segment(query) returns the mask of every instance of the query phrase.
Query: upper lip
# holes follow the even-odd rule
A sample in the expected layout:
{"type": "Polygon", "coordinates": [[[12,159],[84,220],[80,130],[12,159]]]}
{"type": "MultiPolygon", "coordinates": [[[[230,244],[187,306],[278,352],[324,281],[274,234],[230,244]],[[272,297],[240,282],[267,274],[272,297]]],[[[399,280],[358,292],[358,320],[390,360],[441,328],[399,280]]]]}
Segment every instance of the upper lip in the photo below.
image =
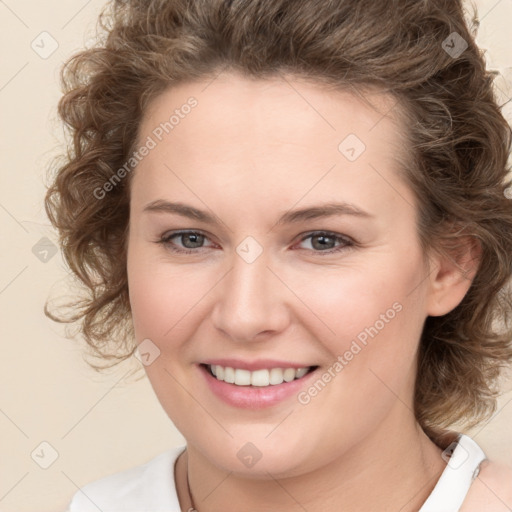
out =
{"type": "Polygon", "coordinates": [[[269,359],[260,359],[253,361],[246,361],[239,359],[221,358],[223,359],[210,359],[202,361],[202,364],[209,365],[219,365],[223,367],[229,367],[254,371],[262,369],[283,368],[308,368],[315,365],[298,363],[288,361],[269,359]]]}

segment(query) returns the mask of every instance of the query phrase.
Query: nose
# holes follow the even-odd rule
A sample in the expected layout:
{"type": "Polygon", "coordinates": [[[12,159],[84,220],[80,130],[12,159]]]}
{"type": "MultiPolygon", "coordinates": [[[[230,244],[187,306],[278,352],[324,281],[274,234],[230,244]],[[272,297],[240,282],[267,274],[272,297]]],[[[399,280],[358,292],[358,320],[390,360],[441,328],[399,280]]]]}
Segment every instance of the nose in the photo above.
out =
{"type": "Polygon", "coordinates": [[[231,269],[217,286],[216,302],[212,314],[213,325],[234,341],[245,342],[263,340],[284,330],[290,322],[290,310],[288,302],[292,294],[269,266],[263,252],[255,261],[249,263],[235,253],[231,269]]]}

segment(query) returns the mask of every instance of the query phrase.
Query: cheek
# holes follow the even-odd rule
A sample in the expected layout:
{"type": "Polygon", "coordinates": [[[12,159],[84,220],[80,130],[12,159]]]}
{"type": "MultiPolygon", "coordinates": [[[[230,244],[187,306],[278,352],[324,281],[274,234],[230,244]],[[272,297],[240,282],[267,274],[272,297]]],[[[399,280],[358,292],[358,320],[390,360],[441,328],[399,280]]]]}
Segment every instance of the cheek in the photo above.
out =
{"type": "Polygon", "coordinates": [[[373,259],[374,264],[333,274],[331,278],[315,281],[310,278],[301,282],[297,295],[307,298],[307,304],[314,316],[308,327],[313,335],[328,352],[332,361],[331,372],[342,377],[333,379],[337,392],[344,395],[344,400],[362,400],[366,397],[389,393],[385,386],[395,390],[407,390],[411,385],[411,373],[414,369],[416,352],[425,317],[425,307],[422,287],[417,285],[422,281],[423,271],[421,253],[411,249],[406,261],[395,254],[373,259]],[[347,389],[353,390],[347,395],[347,389]]]}
{"type": "Polygon", "coordinates": [[[134,268],[129,277],[130,300],[135,331],[138,341],[142,338],[150,338],[156,341],[166,339],[178,328],[180,329],[189,322],[194,313],[194,304],[198,299],[197,287],[193,285],[195,280],[189,280],[184,276],[177,273],[164,273],[154,266],[152,271],[147,268],[134,268]],[[185,322],[181,321],[188,315],[192,315],[185,322]]]}
{"type": "MultiPolygon", "coordinates": [[[[412,253],[410,263],[393,263],[391,258],[385,263],[385,271],[375,265],[358,272],[325,281],[325,285],[315,293],[310,290],[308,296],[308,306],[327,324],[334,334],[324,327],[318,340],[331,354],[331,363],[318,377],[327,384],[314,384],[299,397],[299,402],[304,405],[302,422],[325,416],[325,407],[329,408],[330,425],[329,429],[332,435],[345,435],[347,439],[354,439],[367,433],[386,416],[396,402],[398,396],[412,408],[412,396],[414,384],[416,352],[424,318],[424,309],[419,288],[410,293],[421,280],[420,259],[415,261],[412,253]]],[[[325,441],[325,451],[329,450],[330,438],[325,441]]]]}
{"type": "MultiPolygon", "coordinates": [[[[188,369],[182,356],[182,348],[193,335],[199,321],[197,315],[201,313],[198,301],[203,293],[197,288],[198,276],[187,276],[186,271],[156,262],[154,259],[146,259],[143,253],[139,254],[133,249],[128,259],[128,276],[133,324],[136,338],[138,343],[148,339],[158,347],[158,356],[144,367],[152,387],[163,408],[180,431],[189,432],[191,418],[187,411],[191,409],[190,396],[180,384],[186,382],[188,369]]],[[[190,389],[190,382],[186,387],[190,389]]]]}
{"type": "Polygon", "coordinates": [[[410,331],[422,321],[424,312],[419,289],[413,290],[421,280],[421,270],[418,263],[394,261],[389,257],[382,262],[353,269],[335,271],[330,274],[319,275],[318,279],[298,274],[289,277],[290,281],[295,283],[294,290],[299,297],[304,297],[307,305],[314,315],[315,324],[311,323],[309,328],[337,355],[350,348],[351,343],[355,338],[364,345],[365,341],[392,335],[396,337],[396,342],[400,344],[400,337],[396,335],[404,330],[410,331]]]}
{"type": "Polygon", "coordinates": [[[161,258],[150,254],[135,245],[129,248],[127,266],[130,302],[135,333],[138,342],[149,337],[163,352],[173,353],[191,337],[201,320],[206,302],[208,290],[212,289],[219,275],[210,268],[199,268],[199,266],[170,264],[161,258]]]}
{"type": "MultiPolygon", "coordinates": [[[[422,323],[422,305],[418,298],[419,290],[410,293],[421,280],[420,255],[415,259],[413,254],[406,260],[390,254],[376,258],[369,258],[369,264],[353,268],[326,269],[318,267],[315,271],[282,267],[278,272],[286,283],[293,283],[293,297],[284,292],[282,302],[287,302],[293,315],[289,320],[299,322],[334,358],[348,351],[359,354],[357,345],[365,349],[373,345],[385,346],[388,351],[401,350],[404,345],[410,345],[411,335],[418,335],[418,324],[422,323]],[[382,340],[394,339],[392,346],[382,340]]],[[[178,342],[185,342],[205,319],[213,305],[208,298],[208,292],[223,283],[218,283],[219,269],[213,266],[201,265],[175,265],[149,258],[135,247],[129,250],[128,267],[128,277],[133,321],[137,340],[148,338],[172,350],[178,342]]],[[[230,292],[226,289],[222,296],[230,292]]]]}

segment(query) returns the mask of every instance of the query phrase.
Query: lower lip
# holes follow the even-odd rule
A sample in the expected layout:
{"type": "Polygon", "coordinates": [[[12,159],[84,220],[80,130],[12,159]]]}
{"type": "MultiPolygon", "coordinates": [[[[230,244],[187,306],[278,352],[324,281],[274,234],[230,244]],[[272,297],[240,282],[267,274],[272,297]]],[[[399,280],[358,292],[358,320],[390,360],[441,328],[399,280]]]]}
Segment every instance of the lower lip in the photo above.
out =
{"type": "Polygon", "coordinates": [[[302,378],[276,385],[272,385],[263,387],[253,386],[239,386],[221,381],[212,376],[207,368],[200,364],[198,368],[203,375],[211,391],[218,397],[226,403],[237,408],[248,409],[260,409],[273,406],[292,396],[297,394],[315,375],[318,368],[302,377],[302,378]]]}

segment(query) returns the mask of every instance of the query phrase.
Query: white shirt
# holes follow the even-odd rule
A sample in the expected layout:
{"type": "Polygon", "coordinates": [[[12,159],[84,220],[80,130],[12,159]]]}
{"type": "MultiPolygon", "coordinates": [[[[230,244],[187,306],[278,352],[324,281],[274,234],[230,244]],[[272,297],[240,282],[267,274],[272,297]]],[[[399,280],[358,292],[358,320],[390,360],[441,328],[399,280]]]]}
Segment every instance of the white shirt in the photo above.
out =
{"type": "MultiPolygon", "coordinates": [[[[174,477],[174,465],[179,455],[185,450],[186,446],[181,446],[161,453],[146,463],[102,478],[86,485],[73,496],[66,512],[180,512],[174,477]]],[[[487,457],[475,441],[463,434],[459,434],[458,439],[451,446],[453,453],[447,452],[447,464],[434,489],[421,508],[419,512],[458,512],[468,492],[472,482],[478,474],[480,463],[487,457]]]]}

